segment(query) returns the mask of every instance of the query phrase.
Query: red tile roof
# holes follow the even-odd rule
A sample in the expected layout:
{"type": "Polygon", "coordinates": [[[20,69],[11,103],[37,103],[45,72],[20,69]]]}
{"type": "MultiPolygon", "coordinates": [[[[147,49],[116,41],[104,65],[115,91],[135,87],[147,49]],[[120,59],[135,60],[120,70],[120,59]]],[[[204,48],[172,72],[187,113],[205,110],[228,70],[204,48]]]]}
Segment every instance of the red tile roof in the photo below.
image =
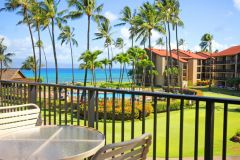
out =
{"type": "Polygon", "coordinates": [[[240,45],[238,46],[234,46],[222,51],[217,53],[213,53],[212,56],[214,57],[229,56],[235,55],[240,53],[240,45]]]}
{"type": "Polygon", "coordinates": [[[207,52],[197,52],[196,54],[203,57],[208,58],[211,56],[211,53],[207,52]]]}
{"type": "MultiPolygon", "coordinates": [[[[207,58],[200,55],[194,53],[190,51],[183,50],[179,50],[179,51],[181,58],[188,59],[207,59],[207,58]]],[[[177,53],[177,50],[174,49],[173,52],[177,53]]]]}
{"type": "MultiPolygon", "coordinates": [[[[155,54],[165,57],[166,57],[166,50],[156,49],[152,48],[152,52],[155,54]]],[[[172,52],[172,57],[177,60],[178,60],[178,57],[176,53],[172,52]]],[[[183,59],[181,57],[179,58],[180,62],[186,63],[187,61],[183,59]]],[[[168,57],[170,57],[170,53],[168,53],[168,57]]],[[[145,49],[149,50],[151,49],[147,48],[145,49]]]]}

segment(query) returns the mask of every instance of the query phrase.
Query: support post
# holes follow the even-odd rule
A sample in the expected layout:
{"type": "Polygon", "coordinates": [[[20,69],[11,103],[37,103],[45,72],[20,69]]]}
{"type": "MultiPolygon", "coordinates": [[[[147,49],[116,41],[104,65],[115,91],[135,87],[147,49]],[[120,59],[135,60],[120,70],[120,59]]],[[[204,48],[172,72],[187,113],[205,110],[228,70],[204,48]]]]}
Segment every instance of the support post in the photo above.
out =
{"type": "Polygon", "coordinates": [[[36,97],[37,99],[36,94],[37,96],[36,90],[36,86],[34,85],[29,84],[28,89],[28,103],[32,103],[36,104],[36,97]]]}
{"type": "Polygon", "coordinates": [[[94,128],[95,115],[94,111],[95,105],[95,96],[96,92],[93,90],[89,90],[88,95],[88,127],[90,127],[94,128]]]}
{"type": "Polygon", "coordinates": [[[205,127],[205,144],[204,159],[207,160],[213,160],[213,152],[214,136],[214,102],[207,101],[206,104],[206,110],[205,127]]]}

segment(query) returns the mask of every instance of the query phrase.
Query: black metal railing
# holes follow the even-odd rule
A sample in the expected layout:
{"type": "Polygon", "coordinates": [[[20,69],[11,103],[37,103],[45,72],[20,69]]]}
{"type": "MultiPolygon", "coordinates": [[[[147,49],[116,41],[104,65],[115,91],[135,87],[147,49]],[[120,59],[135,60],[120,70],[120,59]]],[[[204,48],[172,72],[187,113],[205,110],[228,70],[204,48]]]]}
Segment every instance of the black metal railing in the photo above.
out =
{"type": "Polygon", "coordinates": [[[204,150],[204,159],[209,160],[213,160],[214,126],[215,104],[221,105],[222,104],[224,108],[223,126],[222,151],[222,159],[226,160],[227,146],[227,140],[228,108],[230,104],[237,104],[240,108],[240,100],[232,99],[206,97],[189,95],[171,94],[167,93],[134,91],[86,87],[82,87],[62,85],[18,82],[12,81],[0,81],[0,106],[6,106],[18,104],[33,103],[38,104],[41,110],[43,125],[77,125],[93,127],[102,131],[105,135],[107,140],[106,143],[113,143],[135,137],[137,133],[140,134],[147,132],[153,133],[152,156],[154,160],[156,159],[159,148],[165,143],[165,158],[169,159],[171,150],[170,143],[170,118],[172,115],[170,106],[173,101],[179,100],[179,136],[179,141],[175,143],[179,143],[179,153],[178,158],[182,160],[184,149],[184,127],[186,121],[184,121],[184,112],[186,109],[185,102],[189,102],[194,106],[190,109],[195,109],[195,114],[194,133],[189,133],[194,135],[194,140],[193,144],[194,150],[194,159],[197,160],[199,156],[199,130],[200,104],[205,110],[205,117],[204,150]],[[166,137],[164,142],[158,140],[159,136],[157,130],[163,123],[159,118],[157,107],[160,102],[165,102],[165,111],[160,114],[166,114],[166,127],[165,131],[166,137]],[[149,103],[152,109],[150,112],[153,116],[153,120],[146,123],[146,116],[149,111],[149,103]],[[146,130],[146,125],[152,125],[153,126],[152,130],[146,130]],[[126,120],[130,121],[130,129],[126,128],[126,120]],[[135,128],[136,123],[141,123],[141,128],[135,128]],[[136,118],[142,119],[140,122],[134,119],[136,118]]]}

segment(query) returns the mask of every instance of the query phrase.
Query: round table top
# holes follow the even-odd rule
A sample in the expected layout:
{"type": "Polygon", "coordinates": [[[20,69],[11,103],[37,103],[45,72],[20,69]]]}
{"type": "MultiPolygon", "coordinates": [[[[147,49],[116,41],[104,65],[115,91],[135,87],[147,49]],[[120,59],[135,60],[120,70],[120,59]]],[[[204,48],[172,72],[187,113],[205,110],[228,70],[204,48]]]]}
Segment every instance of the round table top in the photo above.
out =
{"type": "Polygon", "coordinates": [[[28,129],[7,134],[3,136],[0,136],[0,160],[14,160],[19,159],[23,160],[28,159],[46,160],[67,159],[81,159],[89,157],[95,154],[100,148],[104,146],[105,140],[104,135],[96,130],[91,128],[84,127],[68,126],[45,126],[41,127],[36,127],[28,129]]]}

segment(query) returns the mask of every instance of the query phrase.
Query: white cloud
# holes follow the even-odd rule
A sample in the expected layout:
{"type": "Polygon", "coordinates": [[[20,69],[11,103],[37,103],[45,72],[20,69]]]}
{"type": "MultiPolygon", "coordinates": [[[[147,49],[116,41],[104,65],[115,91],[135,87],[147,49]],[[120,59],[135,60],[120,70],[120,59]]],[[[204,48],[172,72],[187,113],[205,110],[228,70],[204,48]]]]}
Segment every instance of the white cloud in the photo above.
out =
{"type": "Polygon", "coordinates": [[[113,13],[109,11],[108,11],[104,13],[104,16],[110,20],[111,21],[116,21],[114,20],[118,19],[117,15],[116,15],[113,13]]]}
{"type": "Polygon", "coordinates": [[[234,6],[238,9],[240,10],[240,0],[233,0],[234,2],[234,6]]]}
{"type": "Polygon", "coordinates": [[[130,36],[130,33],[128,28],[126,27],[122,27],[120,31],[121,35],[121,37],[122,37],[126,40],[128,40],[130,36]]]}
{"type": "Polygon", "coordinates": [[[226,13],[226,17],[230,17],[234,15],[235,14],[231,11],[229,11],[226,13]]]}

